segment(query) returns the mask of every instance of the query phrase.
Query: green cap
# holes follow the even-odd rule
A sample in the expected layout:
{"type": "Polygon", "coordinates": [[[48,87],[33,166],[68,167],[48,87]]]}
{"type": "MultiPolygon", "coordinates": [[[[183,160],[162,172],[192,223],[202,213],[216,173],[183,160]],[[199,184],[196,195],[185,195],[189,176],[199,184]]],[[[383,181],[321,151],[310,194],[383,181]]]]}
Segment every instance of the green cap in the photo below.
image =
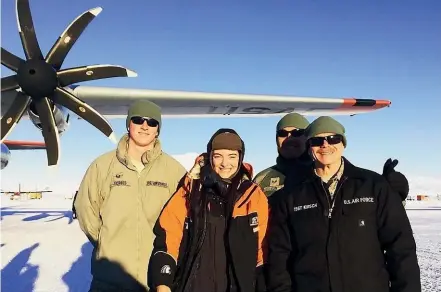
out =
{"type": "Polygon", "coordinates": [[[158,131],[158,133],[161,126],[161,108],[156,104],[150,101],[146,100],[140,100],[135,102],[129,107],[128,113],[126,121],[126,128],[129,128],[131,118],[136,116],[153,118],[159,122],[158,131]]]}
{"type": "Polygon", "coordinates": [[[305,129],[309,125],[309,121],[303,116],[297,113],[292,113],[285,115],[277,124],[276,129],[277,131],[286,127],[293,127],[301,129],[305,129]]]}
{"type": "Polygon", "coordinates": [[[305,135],[307,139],[308,140],[318,134],[325,133],[332,133],[339,134],[343,136],[343,144],[346,148],[347,143],[344,126],[334,119],[328,116],[321,116],[315,120],[308,126],[306,130],[305,135]]]}

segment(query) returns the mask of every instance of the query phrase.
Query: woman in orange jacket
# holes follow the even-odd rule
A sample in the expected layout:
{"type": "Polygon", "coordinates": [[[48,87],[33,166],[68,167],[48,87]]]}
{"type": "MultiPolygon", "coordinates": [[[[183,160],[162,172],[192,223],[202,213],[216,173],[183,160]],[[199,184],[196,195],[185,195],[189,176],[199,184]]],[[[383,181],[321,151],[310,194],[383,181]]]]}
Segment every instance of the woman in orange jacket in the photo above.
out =
{"type": "Polygon", "coordinates": [[[252,166],[243,162],[246,147],[242,140],[233,129],[219,129],[208,142],[206,154],[199,156],[195,165],[187,175],[186,182],[182,185],[165,206],[154,228],[155,238],[148,274],[150,288],[159,292],[187,292],[217,291],[221,292],[250,291],[264,291],[263,266],[266,254],[264,241],[268,218],[268,206],[267,199],[260,187],[252,182],[252,166]]]}

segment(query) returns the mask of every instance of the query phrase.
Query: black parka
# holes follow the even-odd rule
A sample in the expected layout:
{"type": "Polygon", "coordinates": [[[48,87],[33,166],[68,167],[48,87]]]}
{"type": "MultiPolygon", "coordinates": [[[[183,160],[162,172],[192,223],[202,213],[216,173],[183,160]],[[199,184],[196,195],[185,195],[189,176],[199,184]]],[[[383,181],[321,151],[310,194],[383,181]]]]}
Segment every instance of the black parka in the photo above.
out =
{"type": "Polygon", "coordinates": [[[399,292],[421,292],[420,274],[416,253],[416,246],[409,221],[398,194],[391,189],[385,178],[374,172],[356,167],[344,158],[344,172],[335,193],[335,204],[331,213],[327,194],[320,178],[315,175],[312,169],[301,178],[290,189],[283,189],[274,194],[274,203],[272,207],[268,235],[269,254],[266,267],[268,291],[277,292],[399,292]]]}

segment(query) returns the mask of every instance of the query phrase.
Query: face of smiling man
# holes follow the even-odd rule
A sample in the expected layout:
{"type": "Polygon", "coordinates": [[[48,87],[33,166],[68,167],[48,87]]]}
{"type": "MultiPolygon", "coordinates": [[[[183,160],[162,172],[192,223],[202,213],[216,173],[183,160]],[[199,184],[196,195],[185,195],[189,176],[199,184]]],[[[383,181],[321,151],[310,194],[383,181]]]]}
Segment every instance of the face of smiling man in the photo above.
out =
{"type": "Polygon", "coordinates": [[[133,117],[130,122],[129,128],[130,138],[137,146],[142,147],[147,147],[152,145],[158,135],[158,127],[159,123],[156,120],[147,118],[139,117],[133,117]]]}
{"type": "Polygon", "coordinates": [[[343,142],[343,137],[334,133],[320,133],[315,136],[308,141],[311,147],[311,151],[314,158],[321,164],[325,166],[336,164],[340,164],[341,159],[343,154],[344,147],[343,142]]]}

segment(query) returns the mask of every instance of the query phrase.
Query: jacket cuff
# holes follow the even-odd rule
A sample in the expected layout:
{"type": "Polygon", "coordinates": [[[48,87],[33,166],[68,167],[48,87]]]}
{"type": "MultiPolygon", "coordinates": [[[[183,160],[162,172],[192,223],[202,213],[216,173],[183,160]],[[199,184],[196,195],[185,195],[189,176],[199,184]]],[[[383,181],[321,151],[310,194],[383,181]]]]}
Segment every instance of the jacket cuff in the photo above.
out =
{"type": "Polygon", "coordinates": [[[176,263],[173,257],[166,253],[167,252],[156,252],[153,256],[150,261],[150,266],[148,271],[151,282],[149,286],[153,289],[160,285],[164,285],[172,288],[173,283],[175,275],[176,267],[176,263]]]}

